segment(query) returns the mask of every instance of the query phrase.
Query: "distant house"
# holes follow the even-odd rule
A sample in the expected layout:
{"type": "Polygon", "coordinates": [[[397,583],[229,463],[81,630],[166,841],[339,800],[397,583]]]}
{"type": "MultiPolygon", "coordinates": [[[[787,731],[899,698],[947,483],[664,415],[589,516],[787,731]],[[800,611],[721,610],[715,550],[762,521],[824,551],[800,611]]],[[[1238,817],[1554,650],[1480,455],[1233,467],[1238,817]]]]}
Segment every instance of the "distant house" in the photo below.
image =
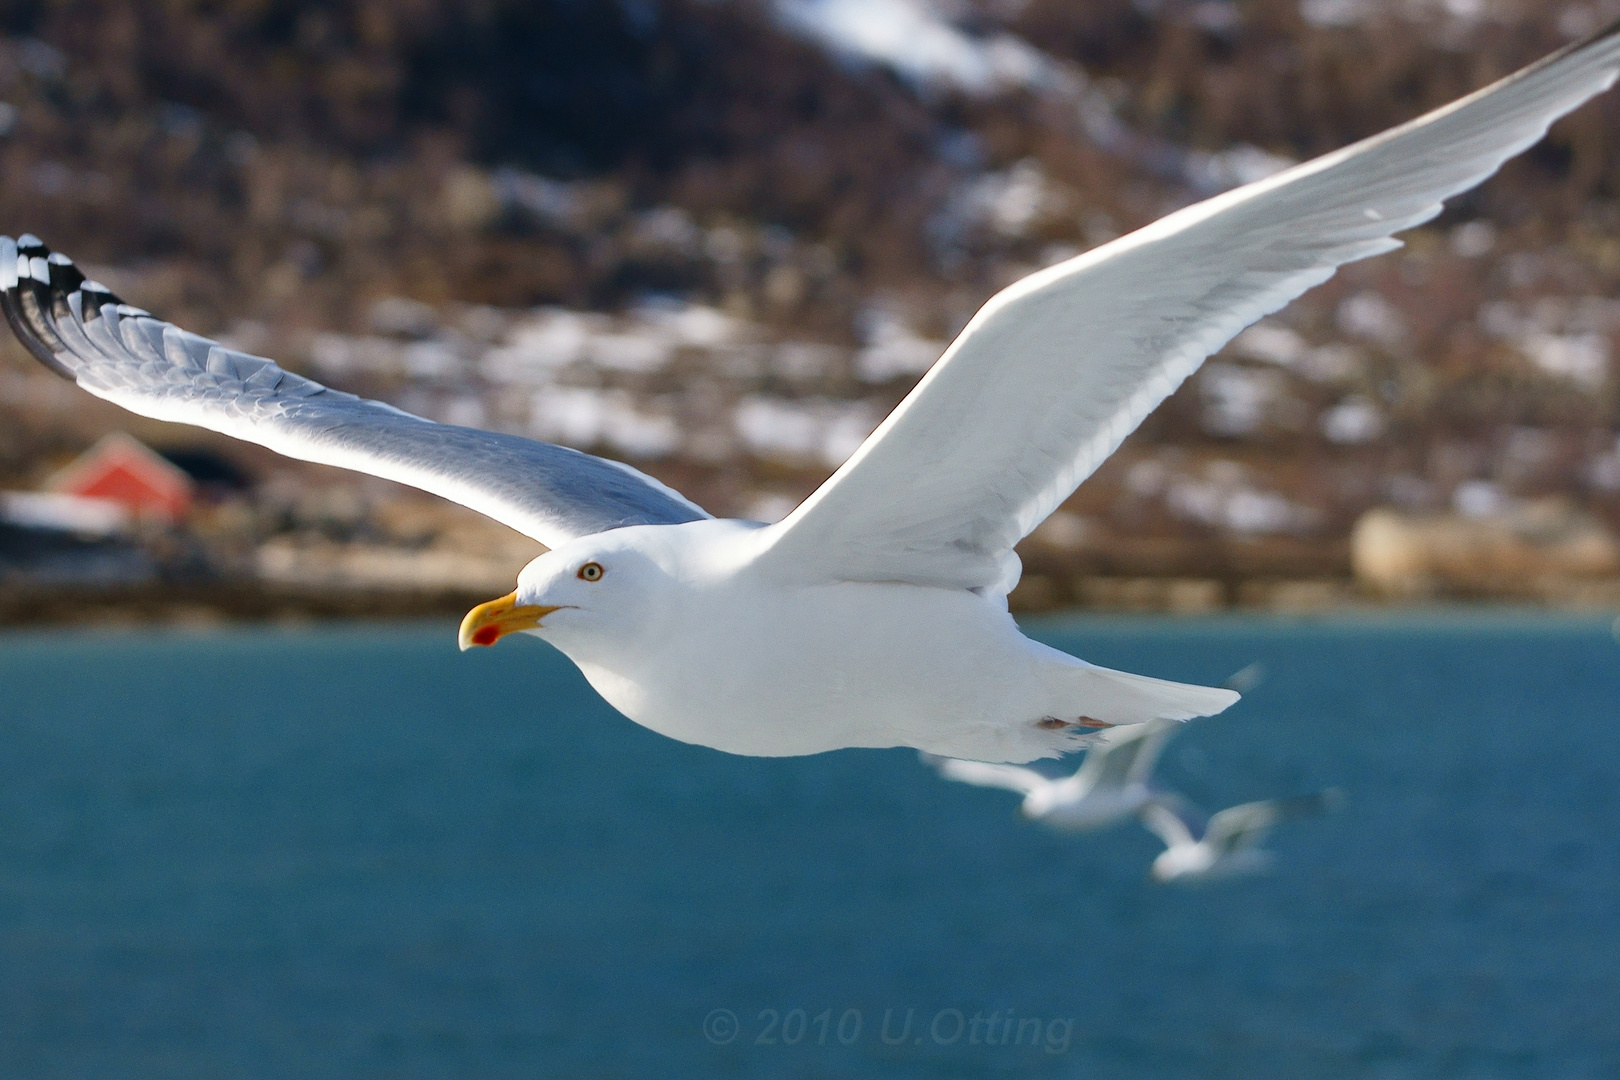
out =
{"type": "Polygon", "coordinates": [[[48,479],[45,486],[49,491],[84,498],[106,500],[123,506],[136,518],[172,523],[185,516],[191,507],[195,484],[187,473],[127,434],[115,432],[106,436],[68,465],[48,479]]]}

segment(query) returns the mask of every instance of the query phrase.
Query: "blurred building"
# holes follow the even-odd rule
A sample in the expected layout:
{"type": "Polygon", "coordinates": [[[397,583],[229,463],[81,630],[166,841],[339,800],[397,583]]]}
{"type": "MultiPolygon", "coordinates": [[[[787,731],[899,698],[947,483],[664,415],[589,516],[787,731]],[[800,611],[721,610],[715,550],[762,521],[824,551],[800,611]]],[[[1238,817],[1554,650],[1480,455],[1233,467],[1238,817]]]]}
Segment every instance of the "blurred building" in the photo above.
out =
{"type": "Polygon", "coordinates": [[[161,523],[172,523],[183,519],[192,507],[194,483],[187,473],[127,434],[115,432],[104,437],[72,462],[47,480],[45,485],[48,491],[81,499],[103,500],[121,507],[136,519],[161,523]]]}

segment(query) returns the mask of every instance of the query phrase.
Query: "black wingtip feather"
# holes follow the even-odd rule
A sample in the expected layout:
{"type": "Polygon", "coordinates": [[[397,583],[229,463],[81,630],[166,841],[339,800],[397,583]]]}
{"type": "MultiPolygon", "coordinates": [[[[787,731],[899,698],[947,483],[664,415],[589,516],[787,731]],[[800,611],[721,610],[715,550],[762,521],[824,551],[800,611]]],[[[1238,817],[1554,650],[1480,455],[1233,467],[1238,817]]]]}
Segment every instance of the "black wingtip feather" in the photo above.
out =
{"type": "Polygon", "coordinates": [[[18,255],[31,261],[37,258],[46,261],[50,283],[40,282],[31,273],[26,276],[19,273],[17,282],[0,293],[0,308],[17,339],[46,367],[65,378],[76,381],[76,374],[61,358],[67,350],[62,348],[51,322],[50,314],[61,300],[84,280],[82,273],[64,256],[54,256],[38,237],[25,233],[17,242],[18,255]]]}
{"type": "Polygon", "coordinates": [[[71,260],[59,253],[54,253],[47,257],[51,289],[55,292],[64,295],[78,289],[86,279],[84,275],[71,260]]]}

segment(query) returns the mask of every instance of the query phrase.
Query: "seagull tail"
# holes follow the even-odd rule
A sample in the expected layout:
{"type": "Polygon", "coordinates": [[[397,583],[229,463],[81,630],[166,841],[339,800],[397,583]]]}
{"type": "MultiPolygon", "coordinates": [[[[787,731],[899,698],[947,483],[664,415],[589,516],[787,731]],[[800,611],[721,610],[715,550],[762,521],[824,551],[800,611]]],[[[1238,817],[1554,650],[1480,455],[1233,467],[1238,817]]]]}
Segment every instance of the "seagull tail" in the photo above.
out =
{"type": "Polygon", "coordinates": [[[1180,683],[1089,665],[1068,666],[1061,677],[1063,697],[1083,726],[1101,727],[1144,723],[1156,719],[1180,721],[1221,713],[1241,698],[1234,689],[1180,683]]]}

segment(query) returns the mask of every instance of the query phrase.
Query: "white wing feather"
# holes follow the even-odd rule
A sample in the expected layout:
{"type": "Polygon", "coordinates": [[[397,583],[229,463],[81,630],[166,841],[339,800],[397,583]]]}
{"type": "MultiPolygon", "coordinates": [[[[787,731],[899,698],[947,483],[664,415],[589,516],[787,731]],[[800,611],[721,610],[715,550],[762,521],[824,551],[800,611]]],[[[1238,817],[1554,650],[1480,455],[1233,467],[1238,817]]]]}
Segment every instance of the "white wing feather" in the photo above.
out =
{"type": "Polygon", "coordinates": [[[1612,85],[1620,65],[1620,27],[1611,27],[1479,92],[1396,129],[1178,212],[1117,241],[1024,279],[991,299],[911,393],[836,474],[768,534],[760,563],[785,576],[808,580],[883,580],[1005,592],[1020,572],[1012,547],[1063,501],[1164,398],[1241,329],[1331,277],[1338,266],[1400,247],[1393,235],[1435,217],[1446,198],[1475,186],[1544,135],[1551,122],[1612,85]]]}
{"type": "Polygon", "coordinates": [[[1144,806],[1139,816],[1144,826],[1153,833],[1169,848],[1180,847],[1196,843],[1204,836],[1205,823],[1200,812],[1188,802],[1174,795],[1166,794],[1144,806]]]}
{"type": "Polygon", "coordinates": [[[1051,783],[1049,779],[1034,770],[1012,765],[988,763],[949,758],[938,758],[928,754],[924,759],[935,765],[944,778],[979,786],[1000,788],[1026,795],[1030,792],[1051,783]]]}
{"type": "Polygon", "coordinates": [[[289,457],[342,467],[405,483],[467,506],[553,547],[569,539],[628,525],[685,522],[709,516],[675,491],[628,466],[561,447],[508,435],[435,423],[384,404],[333,390],[279,368],[272,360],[238,352],[157,319],[123,303],[103,287],[87,281],[69,260],[27,235],[17,242],[0,236],[0,302],[16,335],[42,362],[95,395],[151,418],[195,425],[265,446],[289,457]]]}

